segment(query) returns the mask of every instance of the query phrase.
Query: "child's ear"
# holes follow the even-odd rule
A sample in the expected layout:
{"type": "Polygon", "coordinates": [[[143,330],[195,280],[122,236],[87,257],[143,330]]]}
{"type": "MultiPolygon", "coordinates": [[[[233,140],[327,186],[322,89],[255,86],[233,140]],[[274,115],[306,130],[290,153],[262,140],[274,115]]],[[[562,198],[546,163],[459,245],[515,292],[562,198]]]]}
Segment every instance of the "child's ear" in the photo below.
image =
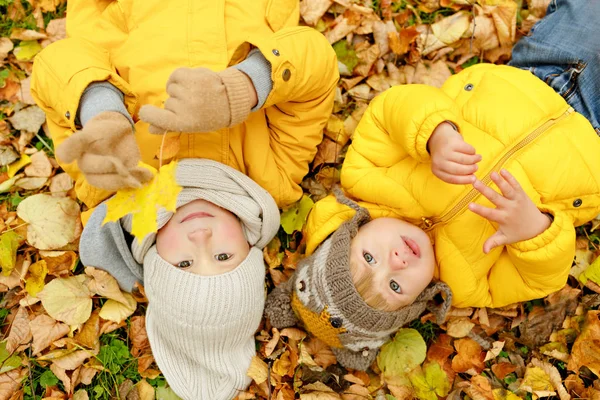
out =
{"type": "Polygon", "coordinates": [[[265,308],[265,314],[271,322],[272,326],[279,329],[294,326],[299,322],[291,306],[293,283],[295,279],[295,275],[292,275],[288,280],[272,290],[267,297],[265,308]]]}
{"type": "Polygon", "coordinates": [[[419,297],[423,300],[427,302],[426,309],[435,314],[437,323],[442,324],[445,320],[448,312],[452,304],[452,291],[448,285],[440,281],[434,281],[429,285],[419,297]],[[439,297],[440,301],[436,301],[439,297]]]}

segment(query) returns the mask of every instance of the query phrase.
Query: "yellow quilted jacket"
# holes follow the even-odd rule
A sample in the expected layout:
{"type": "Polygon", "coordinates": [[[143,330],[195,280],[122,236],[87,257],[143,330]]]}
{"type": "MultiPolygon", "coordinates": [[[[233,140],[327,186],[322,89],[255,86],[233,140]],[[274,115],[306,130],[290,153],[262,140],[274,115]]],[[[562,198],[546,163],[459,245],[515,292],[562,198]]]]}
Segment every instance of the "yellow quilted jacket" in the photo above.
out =
{"type": "MultiPolygon", "coordinates": [[[[165,84],[170,74],[178,67],[205,67],[218,71],[243,60],[253,46],[259,49],[272,66],[273,89],[263,108],[251,114],[246,122],[232,128],[209,133],[180,135],[180,150],[174,158],[209,158],[226,164],[248,175],[273,195],[280,207],[298,200],[302,192],[298,184],[304,176],[322,138],[322,130],[332,110],[335,87],[338,79],[337,59],[327,40],[314,29],[296,26],[299,18],[298,0],[234,0],[230,1],[218,0],[68,0],[67,31],[69,38],[55,43],[43,50],[35,59],[32,83],[32,95],[47,114],[51,134],[56,146],[76,130],[75,117],[82,91],[92,82],[107,80],[125,93],[126,106],[136,121],[136,136],[144,162],[157,168],[161,136],[149,134],[147,124],[137,120],[137,112],[143,104],[161,105],[167,99],[165,84]]],[[[75,179],[77,196],[91,208],[112,194],[89,186],[74,163],[62,167],[75,179]]]]}
{"type": "MultiPolygon", "coordinates": [[[[454,304],[459,307],[477,306],[496,307],[542,297],[564,286],[573,260],[575,248],[575,226],[585,223],[600,213],[600,139],[586,119],[572,110],[563,98],[529,72],[510,67],[487,64],[471,67],[448,79],[441,89],[420,85],[395,86],[373,100],[357,128],[342,168],[341,183],[346,192],[370,210],[373,218],[387,216],[401,218],[421,227],[429,233],[433,242],[438,266],[434,275],[451,286],[454,294],[454,304]],[[482,252],[483,242],[496,231],[496,226],[468,210],[468,202],[494,207],[469,185],[453,185],[442,182],[432,174],[426,144],[435,127],[445,120],[454,122],[467,142],[473,145],[482,157],[476,176],[498,191],[489,178],[491,172],[504,168],[514,175],[538,208],[555,216],[552,225],[537,237],[493,250],[487,255],[482,252]]],[[[354,211],[339,204],[330,196],[316,203],[307,223],[307,250],[309,254],[342,223],[353,215],[354,211]]]]}

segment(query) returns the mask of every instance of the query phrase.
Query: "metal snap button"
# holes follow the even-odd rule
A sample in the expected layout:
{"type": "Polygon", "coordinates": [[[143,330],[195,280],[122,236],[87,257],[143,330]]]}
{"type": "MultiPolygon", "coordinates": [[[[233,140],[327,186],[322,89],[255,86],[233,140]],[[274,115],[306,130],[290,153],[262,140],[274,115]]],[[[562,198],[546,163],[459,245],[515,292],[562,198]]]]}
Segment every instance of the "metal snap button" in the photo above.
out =
{"type": "Polygon", "coordinates": [[[463,88],[467,91],[471,91],[473,89],[474,85],[470,83],[468,84],[463,88]]]}
{"type": "Polygon", "coordinates": [[[280,54],[279,50],[275,49],[273,49],[272,52],[275,56],[280,56],[280,54]]]}
{"type": "Polygon", "coordinates": [[[68,110],[65,114],[65,118],[68,119],[70,119],[70,113],[68,110]]]}
{"type": "Polygon", "coordinates": [[[343,322],[341,318],[333,317],[331,318],[330,319],[330,323],[332,327],[337,328],[341,328],[343,324],[343,322]]]}
{"type": "Polygon", "coordinates": [[[576,199],[575,201],[574,199],[573,206],[576,207],[580,207],[582,204],[582,200],[580,199],[576,199]]]}
{"type": "Polygon", "coordinates": [[[289,69],[285,69],[282,74],[282,77],[284,81],[288,81],[290,79],[291,75],[291,71],[289,69]]]}

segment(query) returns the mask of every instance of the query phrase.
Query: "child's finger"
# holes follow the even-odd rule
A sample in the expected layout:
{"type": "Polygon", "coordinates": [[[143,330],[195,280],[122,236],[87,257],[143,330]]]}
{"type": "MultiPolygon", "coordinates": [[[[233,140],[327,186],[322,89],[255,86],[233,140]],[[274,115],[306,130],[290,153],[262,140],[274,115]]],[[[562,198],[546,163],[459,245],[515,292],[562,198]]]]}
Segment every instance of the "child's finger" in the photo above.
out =
{"type": "Polygon", "coordinates": [[[497,222],[499,223],[500,217],[498,209],[491,208],[487,207],[474,203],[470,203],[468,207],[470,211],[490,221],[497,222]]]}
{"type": "Polygon", "coordinates": [[[483,249],[484,254],[488,254],[493,248],[501,246],[507,244],[505,235],[498,231],[497,231],[484,242],[483,249]]]}
{"type": "Polygon", "coordinates": [[[465,165],[472,165],[477,163],[482,160],[482,156],[478,154],[468,154],[456,151],[454,151],[447,155],[449,161],[465,165]]]}
{"type": "Polygon", "coordinates": [[[508,199],[514,199],[515,192],[512,186],[499,174],[495,172],[494,171],[491,175],[491,177],[492,181],[497,185],[501,192],[504,197],[508,199]]]}
{"type": "Polygon", "coordinates": [[[474,155],[477,153],[476,152],[475,148],[471,145],[464,141],[456,141],[454,147],[453,145],[453,150],[466,154],[474,155]]]}
{"type": "Polygon", "coordinates": [[[475,181],[476,177],[473,175],[455,175],[451,174],[441,171],[435,171],[433,174],[443,181],[447,183],[454,184],[471,184],[475,181]]]}
{"type": "Polygon", "coordinates": [[[500,173],[505,180],[510,184],[515,191],[521,191],[523,190],[520,184],[516,178],[506,170],[502,169],[500,173]]]}
{"type": "Polygon", "coordinates": [[[507,200],[503,196],[491,188],[483,184],[480,180],[476,180],[473,184],[473,187],[496,206],[499,207],[503,206],[507,200]]]}
{"type": "Polygon", "coordinates": [[[462,175],[460,176],[469,175],[473,175],[478,169],[477,164],[465,165],[453,162],[447,162],[440,166],[441,171],[453,175],[462,175]]]}

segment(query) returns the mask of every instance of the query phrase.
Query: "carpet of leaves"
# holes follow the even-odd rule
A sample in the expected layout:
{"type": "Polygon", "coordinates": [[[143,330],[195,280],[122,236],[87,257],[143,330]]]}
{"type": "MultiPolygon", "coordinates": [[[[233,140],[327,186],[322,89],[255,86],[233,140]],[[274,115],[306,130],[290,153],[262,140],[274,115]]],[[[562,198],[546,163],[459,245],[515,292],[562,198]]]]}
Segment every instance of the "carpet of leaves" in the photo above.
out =
{"type": "MultiPolygon", "coordinates": [[[[0,276],[0,400],[33,399],[177,399],[154,364],[144,327],[145,301],[142,288],[133,295],[121,292],[113,278],[102,271],[80,265],[77,255],[78,241],[82,228],[72,181],[57,165],[43,114],[28,91],[33,58],[45,46],[65,36],[65,0],[0,0],[0,261],[3,270],[0,276]]],[[[238,399],[320,399],[369,400],[463,398],[492,400],[547,397],[600,399],[600,285],[600,219],[578,229],[577,253],[570,279],[564,289],[546,298],[499,309],[452,309],[446,322],[438,327],[428,314],[397,333],[367,373],[340,368],[330,348],[298,328],[275,330],[264,321],[257,334],[257,354],[248,372],[254,382],[238,399]]],[[[269,269],[267,288],[288,278],[303,253],[302,227],[313,201],[325,196],[338,180],[340,165],[354,129],[370,99],[391,86],[410,82],[440,86],[448,76],[478,62],[506,63],[514,43],[544,15],[548,0],[301,0],[301,22],[322,32],[333,46],[339,58],[342,77],[336,95],[335,107],[309,176],[302,182],[307,196],[282,215],[282,230],[264,252],[269,269]]]]}

